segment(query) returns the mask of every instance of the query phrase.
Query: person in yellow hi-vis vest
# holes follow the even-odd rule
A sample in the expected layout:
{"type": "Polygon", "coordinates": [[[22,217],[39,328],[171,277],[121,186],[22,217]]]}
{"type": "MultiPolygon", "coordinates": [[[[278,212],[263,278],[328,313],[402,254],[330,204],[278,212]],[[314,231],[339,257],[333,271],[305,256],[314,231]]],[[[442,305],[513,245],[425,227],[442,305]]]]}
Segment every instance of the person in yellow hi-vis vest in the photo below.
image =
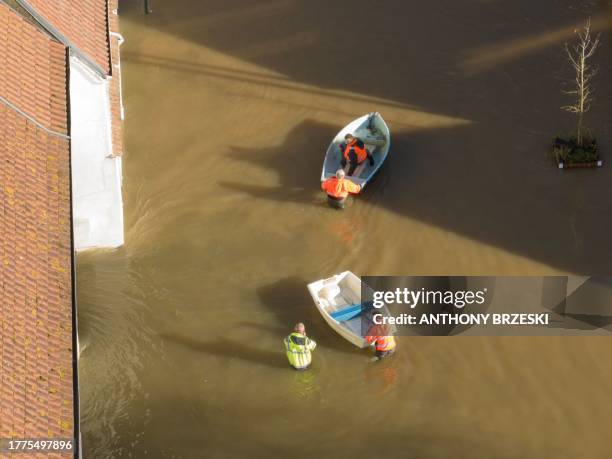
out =
{"type": "Polygon", "coordinates": [[[294,332],[289,335],[285,338],[284,343],[289,364],[298,370],[304,370],[308,368],[312,359],[311,351],[315,350],[316,342],[306,336],[305,325],[302,323],[297,323],[294,328],[294,332]]]}

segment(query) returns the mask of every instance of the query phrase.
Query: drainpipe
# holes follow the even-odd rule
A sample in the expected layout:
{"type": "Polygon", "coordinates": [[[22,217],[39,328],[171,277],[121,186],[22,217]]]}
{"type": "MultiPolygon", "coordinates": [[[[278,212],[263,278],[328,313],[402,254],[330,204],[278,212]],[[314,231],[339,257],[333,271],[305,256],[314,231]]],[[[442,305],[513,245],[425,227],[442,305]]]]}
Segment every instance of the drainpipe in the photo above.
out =
{"type": "MultiPolygon", "coordinates": [[[[118,59],[117,68],[119,75],[119,88],[120,110],[120,117],[123,122],[125,116],[122,92],[122,87],[121,64],[121,59],[119,49],[118,52],[118,59]]],[[[119,33],[115,32],[109,32],[109,35],[118,38],[118,47],[120,48],[122,44],[123,44],[125,40],[123,36],[119,33]]]]}

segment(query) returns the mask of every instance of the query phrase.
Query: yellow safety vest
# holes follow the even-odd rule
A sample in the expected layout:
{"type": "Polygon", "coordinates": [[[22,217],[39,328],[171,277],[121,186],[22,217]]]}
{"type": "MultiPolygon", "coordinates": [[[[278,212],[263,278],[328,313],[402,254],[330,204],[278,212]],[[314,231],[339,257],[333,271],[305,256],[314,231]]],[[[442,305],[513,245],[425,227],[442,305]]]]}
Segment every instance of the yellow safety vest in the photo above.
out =
{"type": "Polygon", "coordinates": [[[288,360],[289,360],[290,365],[297,369],[304,369],[310,365],[312,358],[311,351],[315,349],[316,345],[315,341],[299,333],[295,332],[285,338],[284,343],[288,360]]]}

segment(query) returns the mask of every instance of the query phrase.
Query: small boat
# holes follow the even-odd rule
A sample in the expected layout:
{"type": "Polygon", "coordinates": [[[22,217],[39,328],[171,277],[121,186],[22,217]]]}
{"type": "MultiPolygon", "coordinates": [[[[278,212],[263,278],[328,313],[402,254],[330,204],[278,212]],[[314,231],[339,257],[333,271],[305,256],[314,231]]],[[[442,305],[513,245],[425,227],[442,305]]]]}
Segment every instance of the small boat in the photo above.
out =
{"type": "Polygon", "coordinates": [[[351,134],[363,141],[367,150],[369,151],[374,159],[374,165],[370,166],[369,161],[365,161],[357,167],[350,179],[363,187],[368,183],[384,162],[389,152],[390,146],[390,132],[387,125],[379,113],[374,112],[356,119],[343,128],[336,136],[330,145],[326,153],[321,177],[321,181],[325,181],[328,178],[334,176],[336,172],[341,166],[342,154],[340,150],[340,144],[344,142],[344,138],[346,134],[351,134]]]}
{"type": "MultiPolygon", "coordinates": [[[[349,271],[346,271],[328,278],[310,283],[307,287],[314,301],[317,308],[330,327],[347,340],[358,347],[364,348],[369,345],[364,338],[362,329],[372,324],[371,320],[363,316],[363,313],[372,309],[371,303],[362,302],[362,288],[367,298],[372,298],[374,292],[367,284],[363,283],[359,277],[349,271]],[[368,320],[364,327],[363,320],[368,320]]],[[[376,311],[385,315],[389,314],[388,308],[384,307],[376,311]]],[[[392,332],[395,333],[395,327],[392,327],[392,332]]]]}

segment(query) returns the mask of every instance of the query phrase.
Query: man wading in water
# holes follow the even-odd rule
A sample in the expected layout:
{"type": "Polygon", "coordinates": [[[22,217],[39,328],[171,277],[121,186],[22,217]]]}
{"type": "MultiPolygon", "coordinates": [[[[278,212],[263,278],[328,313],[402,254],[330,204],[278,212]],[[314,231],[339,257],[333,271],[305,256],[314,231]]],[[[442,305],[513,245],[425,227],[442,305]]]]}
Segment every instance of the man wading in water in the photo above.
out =
{"type": "Polygon", "coordinates": [[[381,325],[373,324],[368,331],[365,339],[370,345],[374,345],[375,349],[375,356],[372,361],[381,360],[394,354],[396,349],[396,342],[389,329],[389,325],[381,325]]]}
{"type": "Polygon", "coordinates": [[[294,328],[294,332],[285,338],[284,343],[289,364],[297,370],[306,370],[310,365],[312,358],[311,351],[315,349],[317,343],[306,336],[305,325],[302,323],[297,323],[294,328]]]}
{"type": "Polygon", "coordinates": [[[347,200],[349,193],[358,194],[361,190],[361,186],[356,184],[345,178],[345,173],[343,169],[338,169],[336,173],[335,177],[331,177],[324,181],[321,186],[323,190],[327,193],[328,200],[328,204],[333,207],[339,209],[343,209],[347,200]]]}

